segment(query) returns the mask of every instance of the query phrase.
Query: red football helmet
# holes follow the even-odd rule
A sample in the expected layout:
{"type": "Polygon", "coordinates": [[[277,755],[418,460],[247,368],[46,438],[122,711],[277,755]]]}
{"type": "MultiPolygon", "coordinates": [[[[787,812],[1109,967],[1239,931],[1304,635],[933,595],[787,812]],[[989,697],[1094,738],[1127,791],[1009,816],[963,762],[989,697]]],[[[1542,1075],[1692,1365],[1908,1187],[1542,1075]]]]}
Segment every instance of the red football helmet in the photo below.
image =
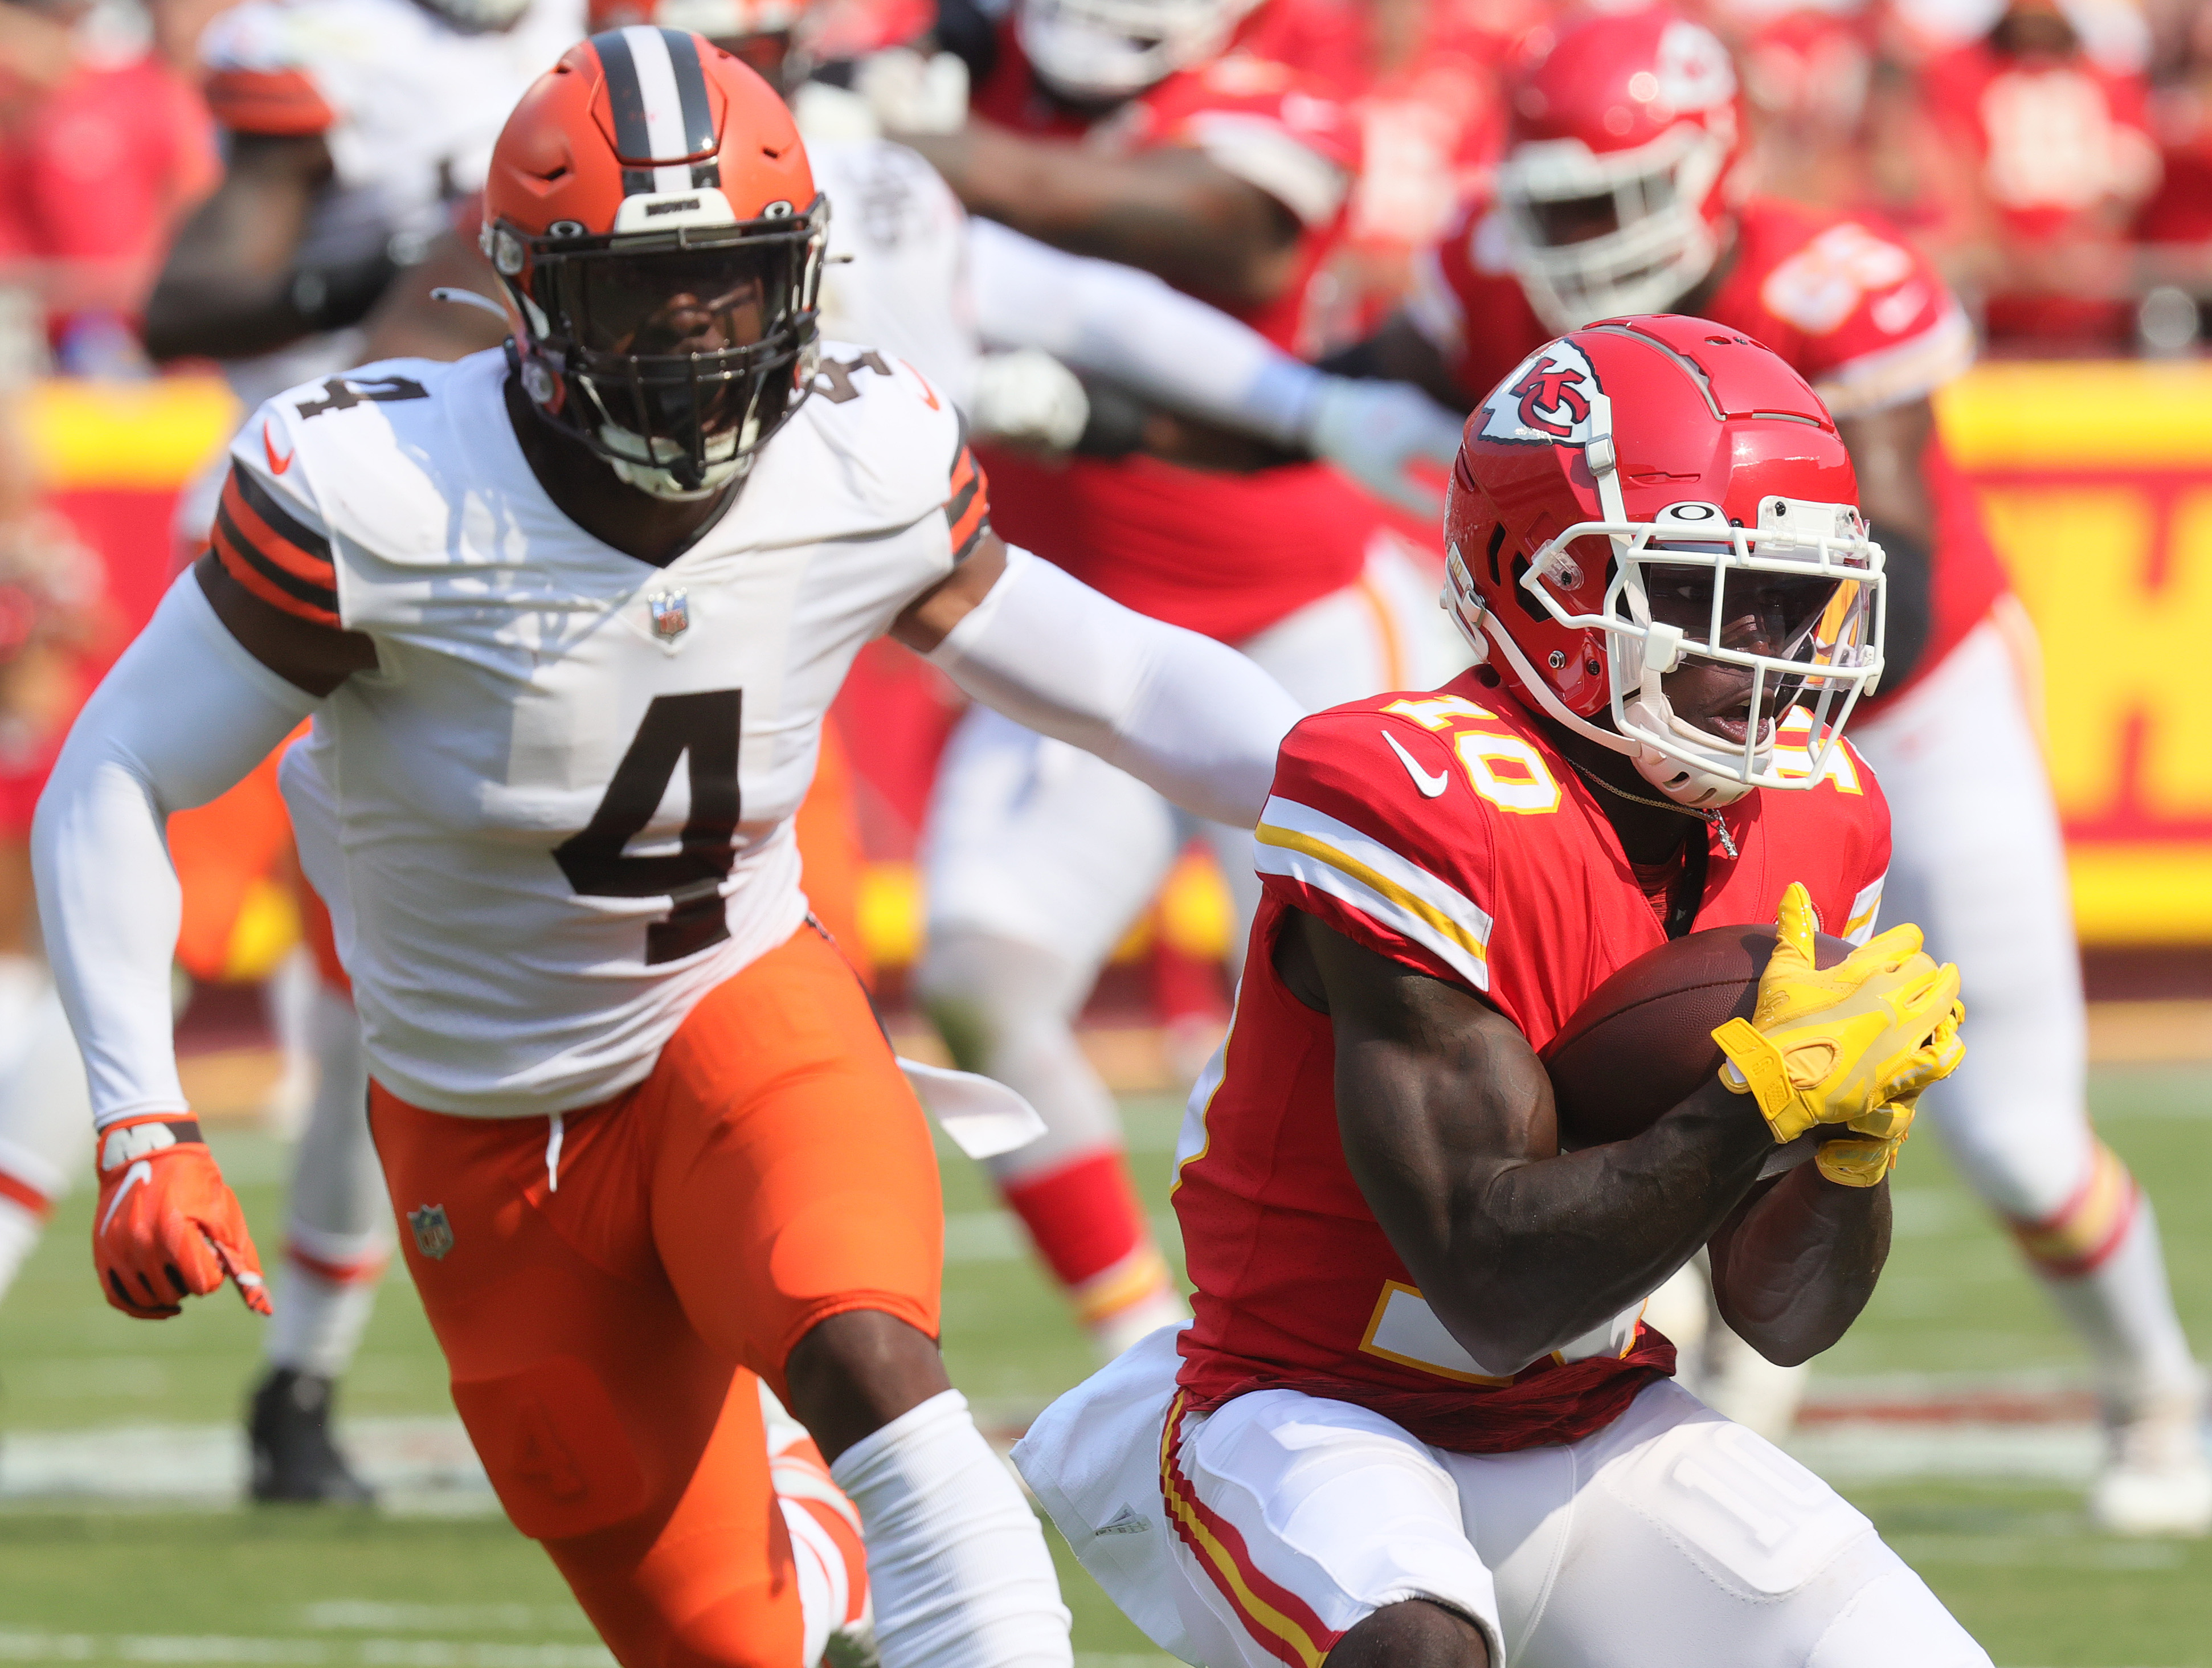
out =
{"type": "Polygon", "coordinates": [[[1632,757],[1644,776],[1677,802],[1697,807],[1729,802],[1754,787],[1802,787],[1817,777],[1848,714],[1881,673],[1882,557],[1858,516],[1854,467],[1831,417],[1805,381],[1775,354],[1741,334],[1691,317],[1656,316],[1607,320],[1540,347],[1495,387],[1468,419],[1447,500],[1447,606],[1481,660],[1500,661],[1536,705],[1567,727],[1632,757]],[[1800,703],[1810,707],[1808,736],[1783,720],[1800,703]],[[1676,710],[1693,696],[1698,723],[1676,710]]]}
{"type": "Polygon", "coordinates": [[[803,399],[817,359],[817,300],[829,216],[783,100],[753,71],[696,34],[636,25],[599,33],[575,46],[522,97],[495,143],[486,187],[483,248],[501,277],[514,317],[523,387],[540,414],[604,457],[625,482],[660,497],[704,497],[736,478],[803,399]]]}
{"type": "Polygon", "coordinates": [[[1243,21],[1261,0],[1018,0],[1015,25],[1018,40],[1032,70],[1047,88],[1085,107],[1116,104],[1139,95],[1171,76],[1207,63],[1224,52],[1243,21]]]}
{"type": "Polygon", "coordinates": [[[1508,150],[1498,170],[1498,189],[1516,269],[1532,305],[1553,330],[1570,331],[1605,317],[1668,309],[1711,271],[1724,240],[1724,222],[1745,146],[1736,77],[1726,47],[1709,31],[1663,5],[1626,13],[1589,11],[1533,33],[1510,86],[1508,150]]]}

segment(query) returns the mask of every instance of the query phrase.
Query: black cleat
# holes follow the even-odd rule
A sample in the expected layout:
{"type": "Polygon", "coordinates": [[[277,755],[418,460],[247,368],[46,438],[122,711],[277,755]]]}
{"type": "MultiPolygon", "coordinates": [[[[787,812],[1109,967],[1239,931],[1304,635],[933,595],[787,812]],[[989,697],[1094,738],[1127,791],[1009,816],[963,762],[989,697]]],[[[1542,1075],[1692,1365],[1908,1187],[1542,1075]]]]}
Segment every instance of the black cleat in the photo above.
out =
{"type": "Polygon", "coordinates": [[[252,1457],[251,1496],[257,1501],[363,1506],[374,1503],[374,1492],[356,1476],[331,1438],[328,1423],[334,1383],[328,1378],[287,1368],[273,1368],[255,1390],[249,1403],[247,1429],[252,1457]]]}

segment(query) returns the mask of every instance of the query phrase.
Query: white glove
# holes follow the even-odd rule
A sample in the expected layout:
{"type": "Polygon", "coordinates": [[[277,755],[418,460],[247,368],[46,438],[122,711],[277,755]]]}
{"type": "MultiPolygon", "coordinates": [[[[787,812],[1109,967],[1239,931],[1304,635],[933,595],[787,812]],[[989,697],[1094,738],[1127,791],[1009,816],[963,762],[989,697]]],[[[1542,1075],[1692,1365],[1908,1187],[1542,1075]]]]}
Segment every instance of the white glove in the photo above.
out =
{"type": "Polygon", "coordinates": [[[1063,453],[1073,448],[1083,434],[1090,416],[1089,399],[1078,377],[1055,358],[1037,349],[1027,348],[985,355],[976,361],[970,386],[969,415],[976,435],[1063,453]]]}
{"type": "Polygon", "coordinates": [[[1304,439],[1316,455],[1334,463],[1376,496],[1414,513],[1441,515],[1444,503],[1440,490],[1408,478],[1408,466],[1425,460],[1450,468],[1462,441],[1462,420],[1410,384],[1324,376],[1306,414],[1304,439]]]}
{"type": "Polygon", "coordinates": [[[866,100],[886,134],[941,134],[957,131],[966,121],[970,88],[966,63],[949,52],[926,58],[909,48],[897,47],[873,53],[856,64],[852,89],[866,100]]]}

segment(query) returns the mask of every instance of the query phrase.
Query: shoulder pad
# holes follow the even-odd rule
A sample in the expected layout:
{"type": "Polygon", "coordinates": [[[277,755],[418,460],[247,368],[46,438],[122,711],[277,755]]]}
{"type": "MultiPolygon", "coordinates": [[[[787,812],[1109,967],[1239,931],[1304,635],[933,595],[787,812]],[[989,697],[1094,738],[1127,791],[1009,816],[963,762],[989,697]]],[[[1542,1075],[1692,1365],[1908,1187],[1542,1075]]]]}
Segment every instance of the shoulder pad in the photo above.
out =
{"type": "Polygon", "coordinates": [[[464,466],[470,425],[507,421],[496,392],[504,372],[501,353],[496,349],[449,363],[413,358],[380,362],[304,384],[271,399],[233,447],[234,456],[254,462],[260,452],[290,441],[295,461],[286,467],[299,480],[292,490],[313,497],[330,533],[374,551],[380,558],[403,565],[440,563],[451,558],[453,515],[468,490],[446,472],[464,466]]]}
{"type": "Polygon", "coordinates": [[[825,342],[805,400],[782,432],[769,443],[757,469],[775,483],[772,508],[757,509],[756,532],[765,542],[781,544],[892,530],[911,525],[946,505],[949,481],[964,451],[963,420],[947,395],[903,359],[868,347],[825,342]]]}

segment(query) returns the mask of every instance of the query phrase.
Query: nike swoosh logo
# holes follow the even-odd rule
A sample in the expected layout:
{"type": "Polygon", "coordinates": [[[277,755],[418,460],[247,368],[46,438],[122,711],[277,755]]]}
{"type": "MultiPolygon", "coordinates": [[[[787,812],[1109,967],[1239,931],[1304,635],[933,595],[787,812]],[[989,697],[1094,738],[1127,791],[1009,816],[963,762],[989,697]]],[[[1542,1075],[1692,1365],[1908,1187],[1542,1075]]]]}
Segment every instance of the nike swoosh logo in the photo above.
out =
{"type": "Polygon", "coordinates": [[[273,419],[264,421],[264,453],[272,472],[280,475],[287,472],[294,461],[296,453],[279,458],[274,445],[272,431],[273,419]]]}
{"type": "Polygon", "coordinates": [[[940,401],[931,385],[912,364],[902,361],[921,386],[924,398],[929,409],[935,411],[940,409],[940,401]]]}
{"type": "Polygon", "coordinates": [[[1404,766],[1424,796],[1433,799],[1442,794],[1448,784],[1449,778],[1446,773],[1431,774],[1423,770],[1390,733],[1383,731],[1382,735],[1404,766]]]}
{"type": "Polygon", "coordinates": [[[150,1161],[142,1159],[132,1163],[126,1171],[122,1183],[111,1200],[108,1208],[99,1223],[97,1233],[105,1234],[117,1212],[133,1187],[142,1182],[150,1183],[152,1173],[150,1161]]]}

